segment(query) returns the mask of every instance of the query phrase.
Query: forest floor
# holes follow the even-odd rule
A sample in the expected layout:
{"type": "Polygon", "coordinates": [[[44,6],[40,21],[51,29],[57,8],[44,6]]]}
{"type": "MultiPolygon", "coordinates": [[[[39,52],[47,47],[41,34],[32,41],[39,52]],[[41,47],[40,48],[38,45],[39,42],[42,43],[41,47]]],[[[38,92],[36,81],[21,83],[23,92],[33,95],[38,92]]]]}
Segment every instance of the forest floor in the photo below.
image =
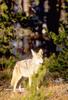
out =
{"type": "MultiPolygon", "coordinates": [[[[27,92],[25,91],[21,93],[18,93],[18,92],[16,93],[13,92],[11,89],[9,89],[10,88],[10,78],[6,79],[5,77],[7,76],[4,76],[4,73],[7,73],[3,71],[0,71],[0,100],[22,100],[22,96],[27,95],[27,92]]],[[[49,85],[49,86],[45,87],[45,95],[47,98],[46,100],[68,100],[68,83],[61,83],[61,84],[51,84],[51,85],[49,85]],[[49,95],[50,94],[50,95],[49,95]]],[[[9,73],[8,73],[9,74],[9,73]]],[[[6,75],[6,74],[5,75],[6,75]]]]}

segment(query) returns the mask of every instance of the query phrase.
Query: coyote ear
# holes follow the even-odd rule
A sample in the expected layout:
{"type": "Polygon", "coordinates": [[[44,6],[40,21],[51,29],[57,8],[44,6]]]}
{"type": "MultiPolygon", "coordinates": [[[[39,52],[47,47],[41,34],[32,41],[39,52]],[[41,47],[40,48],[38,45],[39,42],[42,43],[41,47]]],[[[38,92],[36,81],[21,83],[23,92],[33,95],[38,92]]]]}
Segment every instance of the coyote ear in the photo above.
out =
{"type": "Polygon", "coordinates": [[[33,49],[31,49],[31,52],[34,57],[35,53],[33,50],[33,49]]]}
{"type": "Polygon", "coordinates": [[[42,55],[43,55],[43,50],[41,48],[38,53],[42,55]]]}

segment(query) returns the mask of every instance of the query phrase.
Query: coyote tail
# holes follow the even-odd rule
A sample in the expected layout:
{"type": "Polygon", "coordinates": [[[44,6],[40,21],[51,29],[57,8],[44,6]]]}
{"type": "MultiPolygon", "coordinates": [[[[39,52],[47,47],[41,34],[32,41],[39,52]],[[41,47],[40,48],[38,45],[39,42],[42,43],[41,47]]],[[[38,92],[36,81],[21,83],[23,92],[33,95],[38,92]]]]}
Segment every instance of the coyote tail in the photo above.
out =
{"type": "Polygon", "coordinates": [[[14,77],[12,77],[11,84],[12,87],[14,84],[14,77]]]}
{"type": "Polygon", "coordinates": [[[11,86],[14,86],[16,80],[16,76],[14,75],[16,74],[14,70],[11,82],[11,86]]]}

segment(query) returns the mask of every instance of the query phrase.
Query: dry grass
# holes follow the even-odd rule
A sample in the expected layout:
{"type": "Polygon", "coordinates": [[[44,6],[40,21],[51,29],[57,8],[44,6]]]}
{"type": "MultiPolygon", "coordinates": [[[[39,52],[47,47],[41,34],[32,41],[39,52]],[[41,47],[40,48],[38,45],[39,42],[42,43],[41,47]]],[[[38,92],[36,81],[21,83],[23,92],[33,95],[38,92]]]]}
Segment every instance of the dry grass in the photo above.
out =
{"type": "MultiPolygon", "coordinates": [[[[25,91],[21,93],[20,93],[16,92],[18,93],[13,93],[11,89],[9,90],[5,90],[10,88],[10,78],[7,78],[7,76],[8,72],[7,75],[5,70],[4,72],[0,72],[0,100],[22,100],[23,95],[24,96],[27,96],[28,92],[29,91],[25,91]],[[4,75],[5,72],[6,78],[4,75]],[[2,79],[1,80],[1,78],[2,78],[2,79]]],[[[67,83],[64,83],[60,84],[55,84],[57,85],[53,84],[47,87],[45,87],[45,96],[48,98],[45,100],[68,100],[68,84],[67,83]]],[[[9,72],[10,72],[10,71],[9,70],[9,72]]]]}

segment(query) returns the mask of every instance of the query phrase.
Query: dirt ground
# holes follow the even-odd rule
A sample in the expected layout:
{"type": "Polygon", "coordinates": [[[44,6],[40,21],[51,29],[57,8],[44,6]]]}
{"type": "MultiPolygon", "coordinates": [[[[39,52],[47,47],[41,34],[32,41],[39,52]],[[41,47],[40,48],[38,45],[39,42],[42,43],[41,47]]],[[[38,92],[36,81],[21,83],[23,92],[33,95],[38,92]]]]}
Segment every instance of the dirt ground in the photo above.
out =
{"type": "MultiPolygon", "coordinates": [[[[68,100],[68,83],[62,83],[60,84],[53,84],[47,87],[45,87],[45,96],[49,98],[45,100],[68,100]]],[[[0,78],[0,100],[22,100],[22,96],[26,95],[27,97],[27,92],[17,93],[13,93],[13,92],[10,88],[9,90],[10,86],[10,78],[9,81],[4,79],[1,80],[0,78]]],[[[0,77],[2,74],[3,73],[0,73],[0,77]]],[[[2,77],[3,77],[3,76],[2,75],[2,77]]]]}

